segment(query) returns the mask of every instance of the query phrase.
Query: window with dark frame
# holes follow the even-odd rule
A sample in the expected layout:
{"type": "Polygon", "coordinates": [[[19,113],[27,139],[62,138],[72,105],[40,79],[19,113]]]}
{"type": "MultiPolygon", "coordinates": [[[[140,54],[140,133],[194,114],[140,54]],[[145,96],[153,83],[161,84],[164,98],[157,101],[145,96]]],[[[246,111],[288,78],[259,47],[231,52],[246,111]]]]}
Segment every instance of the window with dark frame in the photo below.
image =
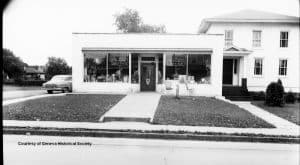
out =
{"type": "Polygon", "coordinates": [[[210,82],[211,70],[211,55],[193,54],[167,54],[166,57],[166,80],[181,80],[180,77],[184,76],[186,80],[190,83],[205,84],[209,84],[210,82]]]}
{"type": "Polygon", "coordinates": [[[84,53],[84,82],[118,82],[125,83],[129,82],[129,54],[127,53],[100,53],[92,52],[90,53],[84,53]]]}
{"type": "Polygon", "coordinates": [[[286,31],[281,31],[280,34],[280,47],[288,47],[288,32],[286,31]]]}
{"type": "Polygon", "coordinates": [[[254,67],[254,75],[262,75],[263,63],[263,59],[261,58],[255,58],[254,67]]]}
{"type": "Polygon", "coordinates": [[[285,59],[280,59],[279,62],[279,75],[282,76],[286,76],[287,74],[287,60],[285,59]]]}

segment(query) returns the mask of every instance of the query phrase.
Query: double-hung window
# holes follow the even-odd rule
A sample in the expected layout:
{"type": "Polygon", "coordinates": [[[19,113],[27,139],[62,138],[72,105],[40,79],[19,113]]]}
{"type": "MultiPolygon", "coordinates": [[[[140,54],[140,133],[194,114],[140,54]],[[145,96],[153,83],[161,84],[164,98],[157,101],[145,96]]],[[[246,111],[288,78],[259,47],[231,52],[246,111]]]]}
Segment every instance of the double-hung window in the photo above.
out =
{"type": "Polygon", "coordinates": [[[287,60],[285,59],[280,59],[279,62],[279,75],[282,76],[286,76],[287,74],[287,60]]]}
{"type": "Polygon", "coordinates": [[[225,45],[226,47],[234,45],[233,44],[233,30],[225,30],[225,45]]]}
{"type": "Polygon", "coordinates": [[[254,30],[253,33],[253,43],[252,41],[253,45],[252,43],[253,47],[261,47],[261,31],[254,30]]]}
{"type": "Polygon", "coordinates": [[[263,67],[263,59],[261,58],[255,58],[254,65],[254,75],[258,75],[261,76],[262,75],[263,67]]]}
{"type": "Polygon", "coordinates": [[[280,34],[280,47],[288,47],[288,32],[286,31],[281,31],[280,34]]]}

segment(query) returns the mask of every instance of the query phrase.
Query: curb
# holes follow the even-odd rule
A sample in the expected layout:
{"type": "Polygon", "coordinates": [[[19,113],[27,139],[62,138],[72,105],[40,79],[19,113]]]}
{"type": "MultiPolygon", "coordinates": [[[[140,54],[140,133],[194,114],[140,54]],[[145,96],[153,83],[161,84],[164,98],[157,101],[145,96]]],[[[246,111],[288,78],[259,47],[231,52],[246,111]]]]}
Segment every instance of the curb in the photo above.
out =
{"type": "Polygon", "coordinates": [[[262,136],[250,134],[244,135],[229,134],[211,133],[210,132],[204,133],[196,133],[174,132],[165,132],[151,131],[121,130],[105,130],[81,129],[69,128],[65,129],[53,128],[41,128],[19,127],[3,127],[3,134],[31,135],[61,136],[69,136],[92,137],[100,137],[123,138],[135,138],[154,139],[191,140],[216,141],[244,142],[250,142],[273,143],[281,143],[296,144],[300,144],[300,137],[284,136],[262,136]]]}

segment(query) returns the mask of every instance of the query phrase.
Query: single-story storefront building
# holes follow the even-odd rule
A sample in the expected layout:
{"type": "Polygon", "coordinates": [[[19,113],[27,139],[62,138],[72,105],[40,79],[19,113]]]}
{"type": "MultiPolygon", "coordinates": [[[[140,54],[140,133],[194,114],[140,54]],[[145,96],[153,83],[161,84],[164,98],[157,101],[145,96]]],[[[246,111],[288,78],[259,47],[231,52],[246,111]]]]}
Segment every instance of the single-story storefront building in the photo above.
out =
{"type": "Polygon", "coordinates": [[[80,92],[117,93],[126,93],[150,91],[155,91],[164,94],[175,94],[177,86],[181,95],[215,96],[222,95],[223,58],[224,36],[220,34],[146,34],[92,33],[73,33],[73,44],[72,48],[73,62],[72,72],[73,78],[73,92],[80,92]]]}

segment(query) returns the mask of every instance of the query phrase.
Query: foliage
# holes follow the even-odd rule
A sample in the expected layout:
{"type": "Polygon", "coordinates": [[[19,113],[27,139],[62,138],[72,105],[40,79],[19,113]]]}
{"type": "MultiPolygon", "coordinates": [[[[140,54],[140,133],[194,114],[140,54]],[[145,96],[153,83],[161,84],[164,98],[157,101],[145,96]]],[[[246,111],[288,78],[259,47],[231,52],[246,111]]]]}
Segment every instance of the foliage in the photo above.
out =
{"type": "Polygon", "coordinates": [[[13,52],[8,49],[3,48],[3,68],[4,73],[8,75],[9,79],[10,78],[18,79],[21,78],[24,73],[24,66],[28,66],[27,64],[23,62],[20,58],[15,56],[13,52]]]}
{"type": "Polygon", "coordinates": [[[285,101],[284,98],[284,89],[282,84],[280,80],[277,81],[279,82],[271,82],[268,86],[266,91],[266,95],[265,104],[269,106],[284,106],[285,101]]]}
{"type": "Polygon", "coordinates": [[[15,84],[19,85],[20,86],[43,86],[41,85],[47,81],[43,80],[23,80],[19,79],[21,80],[16,80],[15,84]]]}
{"type": "Polygon", "coordinates": [[[165,25],[154,25],[142,24],[140,28],[140,32],[147,33],[166,33],[166,30],[165,25]]]}
{"type": "Polygon", "coordinates": [[[166,31],[166,29],[164,25],[154,25],[144,24],[141,17],[140,17],[138,12],[137,10],[129,9],[124,9],[126,10],[122,13],[116,14],[115,17],[115,25],[117,26],[117,30],[121,31],[125,33],[165,33],[166,31]]]}
{"type": "Polygon", "coordinates": [[[290,103],[294,104],[296,100],[296,99],[295,95],[291,92],[288,92],[285,97],[285,101],[286,103],[290,103]]]}
{"type": "Polygon", "coordinates": [[[265,100],[266,95],[264,91],[259,91],[261,92],[252,92],[252,95],[251,93],[253,100],[265,100]]]}
{"type": "Polygon", "coordinates": [[[51,79],[54,75],[65,74],[71,74],[71,67],[69,67],[67,63],[64,59],[60,58],[53,57],[49,57],[48,60],[47,64],[46,65],[46,79],[51,79]]]}

